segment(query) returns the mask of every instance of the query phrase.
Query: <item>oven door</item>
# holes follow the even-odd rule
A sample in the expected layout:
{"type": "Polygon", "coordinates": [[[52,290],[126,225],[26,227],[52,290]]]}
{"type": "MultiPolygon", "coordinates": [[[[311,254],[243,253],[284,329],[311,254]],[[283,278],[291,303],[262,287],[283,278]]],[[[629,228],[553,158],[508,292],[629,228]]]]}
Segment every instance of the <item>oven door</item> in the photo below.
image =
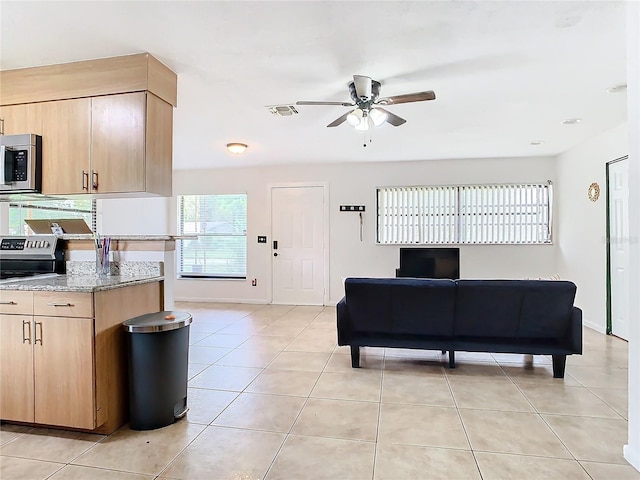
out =
{"type": "Polygon", "coordinates": [[[25,193],[40,192],[41,188],[41,137],[34,135],[10,135],[0,137],[0,192],[25,193]]]}

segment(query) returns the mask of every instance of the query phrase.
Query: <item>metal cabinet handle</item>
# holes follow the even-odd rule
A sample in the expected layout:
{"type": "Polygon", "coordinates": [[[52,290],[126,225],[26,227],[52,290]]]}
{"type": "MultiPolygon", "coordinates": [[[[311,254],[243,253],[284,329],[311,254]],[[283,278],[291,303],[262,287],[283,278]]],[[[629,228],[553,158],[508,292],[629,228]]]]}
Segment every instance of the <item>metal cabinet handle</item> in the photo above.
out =
{"type": "Polygon", "coordinates": [[[97,190],[99,185],[98,180],[98,172],[93,170],[91,170],[92,182],[92,188],[93,190],[97,190]]]}
{"type": "Polygon", "coordinates": [[[23,327],[22,325],[23,335],[23,344],[27,343],[31,344],[31,322],[29,321],[23,321],[23,327]],[[25,333],[25,326],[28,327],[28,333],[26,336],[25,333]]]}
{"type": "Polygon", "coordinates": [[[6,183],[5,161],[6,150],[6,146],[2,145],[1,147],[0,145],[0,181],[1,185],[6,183]]]}
{"type": "Polygon", "coordinates": [[[50,302],[52,303],[47,303],[47,306],[58,307],[72,307],[76,305],[69,303],[64,303],[50,302]]]}
{"type": "Polygon", "coordinates": [[[34,322],[34,326],[35,336],[34,345],[38,343],[39,341],[40,345],[43,345],[43,339],[42,341],[43,335],[43,331],[42,322],[34,322]],[[38,324],[40,327],[40,338],[38,338],[38,324]]]}
{"type": "Polygon", "coordinates": [[[0,135],[4,135],[4,118],[0,118],[0,135]]]}
{"type": "Polygon", "coordinates": [[[87,171],[83,170],[82,171],[82,189],[88,191],[89,189],[89,174],[87,171]]]}
{"type": "Polygon", "coordinates": [[[15,302],[11,300],[9,301],[0,301],[0,304],[9,305],[17,305],[17,302],[15,302]]]}

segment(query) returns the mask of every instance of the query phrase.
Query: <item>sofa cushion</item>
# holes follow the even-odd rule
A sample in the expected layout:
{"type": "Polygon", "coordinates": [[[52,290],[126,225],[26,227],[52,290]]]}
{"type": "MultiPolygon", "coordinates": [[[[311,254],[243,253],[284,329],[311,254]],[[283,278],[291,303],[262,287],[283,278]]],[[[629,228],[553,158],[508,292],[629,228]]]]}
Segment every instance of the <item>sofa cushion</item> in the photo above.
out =
{"type": "Polygon", "coordinates": [[[456,315],[454,333],[456,337],[483,337],[514,338],[518,330],[518,320],[521,310],[525,291],[513,285],[521,282],[495,280],[457,280],[457,289],[456,315]]]}
{"type": "Polygon", "coordinates": [[[576,287],[571,281],[533,281],[527,288],[523,303],[518,332],[518,337],[527,339],[546,338],[563,339],[570,327],[569,319],[571,319],[576,287]]]}
{"type": "Polygon", "coordinates": [[[574,283],[563,281],[515,280],[458,280],[456,315],[454,331],[457,337],[535,338],[562,338],[568,327],[576,289],[574,283]]]}
{"type": "Polygon", "coordinates": [[[453,321],[455,310],[455,302],[456,286],[454,281],[445,279],[385,278],[347,278],[345,282],[346,303],[354,331],[362,331],[376,333],[408,334],[450,336],[453,332],[453,321]]]}

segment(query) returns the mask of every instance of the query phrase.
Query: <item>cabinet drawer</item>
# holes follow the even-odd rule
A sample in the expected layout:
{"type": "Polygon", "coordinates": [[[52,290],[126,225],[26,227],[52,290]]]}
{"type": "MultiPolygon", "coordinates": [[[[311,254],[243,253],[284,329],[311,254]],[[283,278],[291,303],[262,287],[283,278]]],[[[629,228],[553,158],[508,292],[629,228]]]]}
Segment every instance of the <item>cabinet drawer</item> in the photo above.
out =
{"type": "Polygon", "coordinates": [[[0,290],[0,313],[15,314],[22,314],[29,315],[33,314],[33,292],[29,291],[5,290],[0,290]]]}
{"type": "Polygon", "coordinates": [[[55,292],[34,292],[33,315],[93,318],[93,302],[91,293],[55,292]]]}

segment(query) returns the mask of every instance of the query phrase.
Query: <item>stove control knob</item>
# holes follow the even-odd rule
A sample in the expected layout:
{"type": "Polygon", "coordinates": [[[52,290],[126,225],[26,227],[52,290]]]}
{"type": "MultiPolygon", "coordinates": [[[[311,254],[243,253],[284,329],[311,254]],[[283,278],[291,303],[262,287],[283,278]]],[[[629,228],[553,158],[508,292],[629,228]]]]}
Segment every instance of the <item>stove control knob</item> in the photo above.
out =
{"type": "Polygon", "coordinates": [[[30,243],[31,243],[30,241],[26,241],[25,244],[25,248],[30,248],[30,243]]]}
{"type": "Polygon", "coordinates": [[[48,241],[44,241],[43,243],[43,247],[46,248],[47,248],[51,245],[50,244],[48,241]]]}

